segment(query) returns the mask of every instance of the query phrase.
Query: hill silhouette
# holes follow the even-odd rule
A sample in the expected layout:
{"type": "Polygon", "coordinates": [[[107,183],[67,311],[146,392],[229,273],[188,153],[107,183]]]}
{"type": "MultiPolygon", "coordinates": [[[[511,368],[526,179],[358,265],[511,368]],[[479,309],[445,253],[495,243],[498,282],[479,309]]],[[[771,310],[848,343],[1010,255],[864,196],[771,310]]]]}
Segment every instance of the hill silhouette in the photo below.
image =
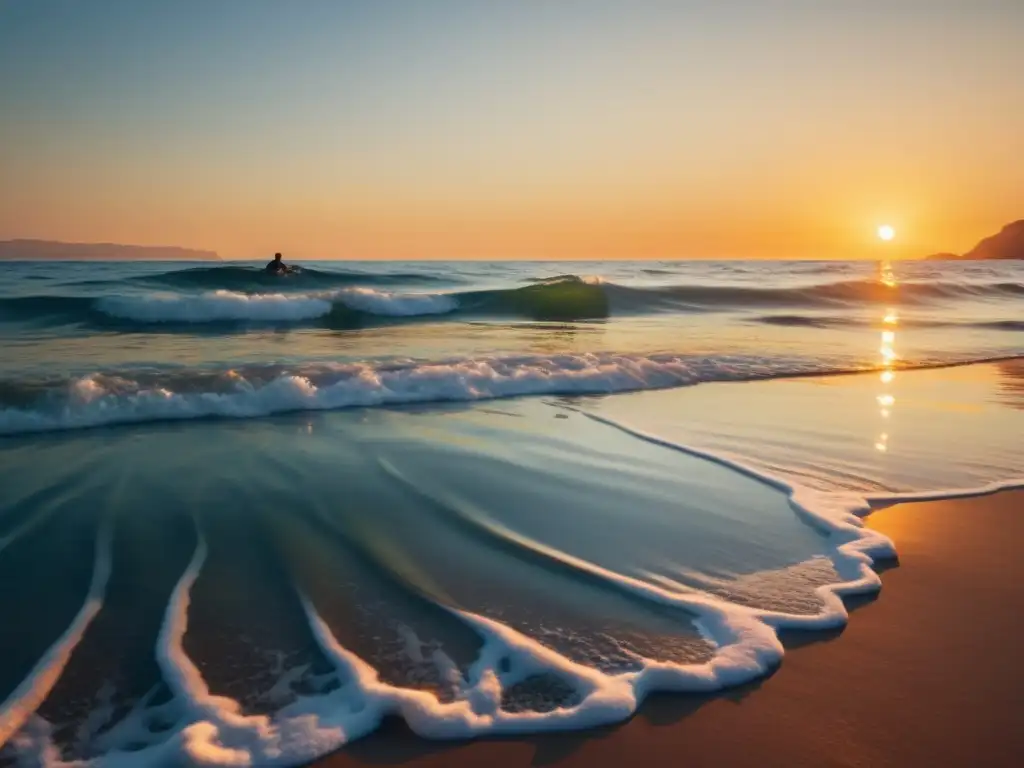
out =
{"type": "Polygon", "coordinates": [[[1012,259],[1024,259],[1024,219],[1008,224],[998,233],[983,239],[974,248],[962,255],[947,253],[935,254],[927,258],[936,260],[949,259],[978,260],[993,259],[997,260],[1012,259]]]}
{"type": "Polygon", "coordinates": [[[101,261],[126,260],[131,261],[221,261],[217,252],[168,246],[143,246],[106,243],[70,243],[55,241],[24,239],[0,241],[0,260],[78,260],[101,261]]]}

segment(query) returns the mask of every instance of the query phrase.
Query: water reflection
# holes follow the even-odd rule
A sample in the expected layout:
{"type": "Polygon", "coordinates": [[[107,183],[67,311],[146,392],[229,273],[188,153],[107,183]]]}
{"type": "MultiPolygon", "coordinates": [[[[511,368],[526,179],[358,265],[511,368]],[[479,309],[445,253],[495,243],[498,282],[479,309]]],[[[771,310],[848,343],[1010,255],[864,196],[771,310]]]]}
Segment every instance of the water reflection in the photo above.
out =
{"type": "MultiPolygon", "coordinates": [[[[876,397],[880,417],[886,427],[886,431],[880,431],[874,443],[875,450],[881,453],[888,453],[890,436],[888,426],[896,400],[889,387],[895,382],[895,364],[898,358],[896,350],[896,331],[899,321],[898,314],[895,308],[890,307],[886,309],[882,319],[882,326],[879,353],[881,357],[880,363],[882,367],[879,377],[883,389],[876,397]]],[[[896,288],[897,282],[889,262],[880,262],[879,282],[887,288],[896,288]]]]}
{"type": "Polygon", "coordinates": [[[879,263],[879,281],[888,288],[894,288],[898,285],[890,262],[884,261],[879,263]]]}
{"type": "Polygon", "coordinates": [[[997,367],[1001,376],[999,383],[999,392],[1004,403],[1014,408],[1024,410],[1024,358],[999,362],[997,367]]]}

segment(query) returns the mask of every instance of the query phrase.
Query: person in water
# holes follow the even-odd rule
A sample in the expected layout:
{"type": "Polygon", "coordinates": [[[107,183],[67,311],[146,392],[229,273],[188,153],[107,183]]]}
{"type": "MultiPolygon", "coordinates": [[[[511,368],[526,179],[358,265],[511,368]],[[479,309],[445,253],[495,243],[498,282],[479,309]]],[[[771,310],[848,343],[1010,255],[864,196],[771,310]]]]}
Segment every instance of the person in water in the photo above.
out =
{"type": "Polygon", "coordinates": [[[290,268],[283,263],[281,253],[275,253],[273,261],[269,262],[265,268],[265,271],[276,274],[281,274],[289,272],[290,268]]]}

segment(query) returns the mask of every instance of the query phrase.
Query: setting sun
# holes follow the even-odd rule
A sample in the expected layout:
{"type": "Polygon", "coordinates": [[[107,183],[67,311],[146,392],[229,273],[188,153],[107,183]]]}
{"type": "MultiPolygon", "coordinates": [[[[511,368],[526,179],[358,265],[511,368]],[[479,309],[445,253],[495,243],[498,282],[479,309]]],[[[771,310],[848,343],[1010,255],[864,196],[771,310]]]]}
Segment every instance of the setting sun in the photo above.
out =
{"type": "Polygon", "coordinates": [[[884,241],[891,241],[895,235],[895,231],[893,227],[889,225],[883,225],[878,227],[877,233],[879,238],[884,241]]]}

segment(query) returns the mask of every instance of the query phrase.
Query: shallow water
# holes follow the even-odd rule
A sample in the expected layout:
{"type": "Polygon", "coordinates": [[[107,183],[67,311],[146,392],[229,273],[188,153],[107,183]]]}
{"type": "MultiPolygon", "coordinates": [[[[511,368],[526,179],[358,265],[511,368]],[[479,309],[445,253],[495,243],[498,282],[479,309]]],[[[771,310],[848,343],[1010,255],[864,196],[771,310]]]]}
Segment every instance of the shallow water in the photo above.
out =
{"type": "Polygon", "coordinates": [[[397,713],[418,733],[435,738],[586,727],[623,719],[656,690],[711,690],[757,677],[782,659],[777,629],[834,627],[847,619],[837,594],[878,589],[870,558],[892,555],[893,544],[859,526],[870,496],[979,487],[1023,476],[1018,437],[1024,433],[1020,268],[1007,264],[642,264],[318,264],[285,286],[240,265],[13,265],[0,289],[0,604],[9,624],[0,637],[0,762],[95,760],[103,764],[295,764],[342,746],[397,713]],[[989,359],[1000,362],[914,371],[905,368],[989,359]]]}

